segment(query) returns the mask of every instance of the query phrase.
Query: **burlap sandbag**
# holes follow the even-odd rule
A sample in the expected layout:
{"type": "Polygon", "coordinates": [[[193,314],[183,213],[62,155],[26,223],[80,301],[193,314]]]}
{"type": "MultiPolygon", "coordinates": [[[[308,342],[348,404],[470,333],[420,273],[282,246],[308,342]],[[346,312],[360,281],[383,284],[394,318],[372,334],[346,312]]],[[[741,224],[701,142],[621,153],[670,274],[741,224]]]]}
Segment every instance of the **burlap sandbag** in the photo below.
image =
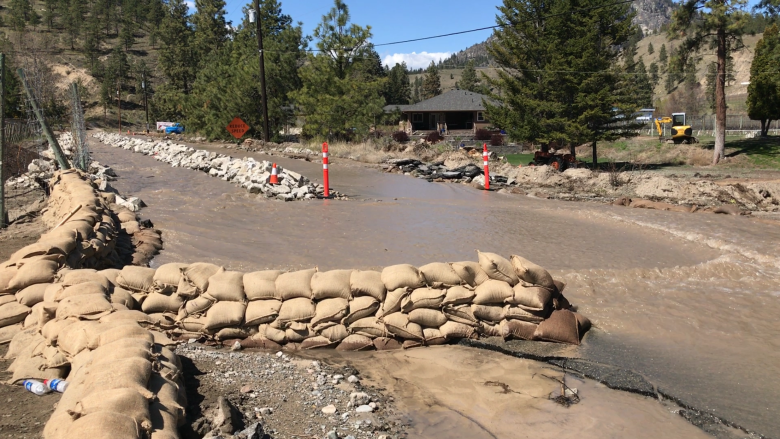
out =
{"type": "Polygon", "coordinates": [[[529,261],[526,259],[516,255],[510,257],[513,270],[519,278],[526,282],[547,288],[554,291],[556,289],[552,276],[542,267],[529,261]]]}
{"type": "Polygon", "coordinates": [[[127,439],[144,439],[136,421],[131,417],[121,413],[105,411],[98,411],[75,420],[70,426],[62,439],[114,439],[118,438],[127,439]]]}
{"type": "Polygon", "coordinates": [[[342,323],[347,326],[351,325],[354,322],[366,317],[375,315],[381,304],[374,298],[370,296],[361,296],[363,297],[358,297],[349,302],[349,313],[343,318],[342,323]]]}
{"type": "Polygon", "coordinates": [[[187,331],[195,333],[201,333],[205,331],[205,327],[206,317],[201,317],[190,316],[180,320],[178,323],[181,328],[187,331]]]}
{"type": "Polygon", "coordinates": [[[323,329],[317,331],[318,334],[326,338],[332,342],[340,342],[349,335],[347,329],[344,325],[336,324],[323,329]]]}
{"type": "Polygon", "coordinates": [[[106,269],[98,271],[98,273],[99,273],[105,277],[112,285],[116,286],[117,284],[116,280],[121,273],[121,270],[113,268],[109,268],[111,269],[106,269]]]}
{"type": "Polygon", "coordinates": [[[11,266],[7,267],[0,267],[0,294],[11,294],[15,291],[9,287],[10,282],[16,275],[19,269],[15,266],[11,266]]]}
{"type": "Polygon", "coordinates": [[[272,341],[278,344],[282,345],[287,343],[286,332],[285,330],[275,328],[269,325],[260,325],[259,329],[259,333],[262,333],[267,339],[272,341]]]}
{"type": "Polygon", "coordinates": [[[109,331],[105,331],[100,333],[96,340],[91,340],[90,345],[102,347],[114,342],[127,339],[134,339],[141,340],[137,343],[147,342],[145,343],[154,343],[155,341],[154,335],[148,330],[136,325],[125,325],[114,328],[109,331]]]}
{"type": "Polygon", "coordinates": [[[513,295],[505,300],[505,303],[518,306],[528,310],[537,311],[541,311],[552,307],[553,292],[547,288],[529,285],[522,282],[516,285],[513,289],[513,295]]]}
{"type": "Polygon", "coordinates": [[[162,265],[155,270],[155,274],[153,277],[154,288],[159,292],[171,293],[175,291],[182,277],[182,270],[187,268],[188,264],[178,263],[169,263],[162,265]]]}
{"type": "Polygon", "coordinates": [[[32,307],[31,314],[35,314],[35,319],[37,323],[37,328],[40,330],[50,321],[56,318],[56,312],[58,307],[58,303],[46,302],[45,301],[39,303],[32,307]]]}
{"type": "Polygon", "coordinates": [[[107,277],[102,273],[92,269],[81,269],[77,270],[71,270],[66,272],[60,277],[59,282],[65,287],[76,285],[87,282],[92,282],[100,284],[107,290],[111,287],[111,283],[107,277]]]}
{"type": "Polygon", "coordinates": [[[302,270],[291,272],[281,274],[276,280],[275,285],[278,298],[285,301],[297,298],[301,298],[312,299],[311,281],[313,276],[317,271],[316,267],[315,269],[302,270]]]}
{"type": "Polygon", "coordinates": [[[442,306],[453,305],[471,304],[475,296],[475,292],[462,286],[456,286],[448,289],[445,297],[442,302],[442,306]]]}
{"type": "Polygon", "coordinates": [[[84,385],[90,393],[101,390],[107,390],[127,388],[135,390],[143,396],[150,398],[154,396],[152,392],[147,389],[147,384],[152,372],[152,365],[147,359],[135,357],[101,363],[101,367],[89,367],[89,374],[85,375],[84,385]]]}
{"type": "Polygon", "coordinates": [[[45,359],[45,368],[58,368],[62,367],[69,366],[70,362],[66,356],[59,351],[58,347],[50,346],[46,346],[44,349],[43,356],[45,359]]]}
{"type": "Polygon", "coordinates": [[[153,373],[150,378],[147,388],[155,394],[157,403],[165,407],[166,411],[174,415],[176,422],[184,421],[185,412],[184,408],[186,404],[185,394],[177,383],[180,380],[168,378],[159,373],[153,373]]]}
{"type": "Polygon", "coordinates": [[[20,266],[17,271],[15,276],[11,280],[8,285],[8,289],[21,290],[31,285],[43,283],[49,283],[53,282],[58,265],[56,262],[47,260],[37,260],[32,262],[19,263],[20,266]]]}
{"type": "Polygon", "coordinates": [[[401,310],[406,313],[419,308],[427,308],[436,309],[440,308],[447,292],[446,290],[427,288],[418,288],[402,300],[401,310]]]}
{"type": "Polygon", "coordinates": [[[402,346],[403,349],[408,349],[415,348],[423,346],[424,340],[408,339],[403,341],[402,346]]]}
{"type": "Polygon", "coordinates": [[[315,327],[326,322],[339,322],[348,314],[350,302],[344,298],[327,298],[316,303],[315,315],[311,321],[312,326],[315,327]]]}
{"type": "Polygon", "coordinates": [[[371,338],[358,334],[352,334],[342,340],[336,348],[337,351],[357,351],[370,350],[374,349],[373,342],[371,338]]]}
{"type": "Polygon", "coordinates": [[[191,300],[186,301],[184,305],[179,311],[178,319],[182,319],[186,317],[196,315],[194,316],[200,315],[206,312],[215,303],[210,299],[202,296],[191,300]]]}
{"type": "Polygon", "coordinates": [[[331,298],[339,298],[349,300],[351,296],[350,279],[352,274],[352,270],[333,270],[324,272],[315,272],[311,279],[312,298],[315,300],[321,300],[331,298]]]}
{"type": "Polygon", "coordinates": [[[513,286],[518,283],[519,279],[510,261],[494,253],[484,252],[478,251],[479,264],[488,276],[493,279],[505,282],[513,286]]]}
{"type": "Polygon", "coordinates": [[[256,326],[274,321],[278,316],[282,303],[281,301],[270,299],[272,300],[258,300],[250,302],[247,306],[245,315],[244,324],[248,326],[256,326]]]}
{"type": "Polygon", "coordinates": [[[28,287],[16,293],[16,298],[19,303],[26,306],[31,307],[41,302],[43,302],[46,289],[50,284],[35,284],[28,287]]]}
{"type": "Polygon", "coordinates": [[[119,286],[133,292],[144,292],[149,293],[154,290],[154,278],[155,270],[151,268],[145,267],[132,266],[128,265],[123,268],[116,281],[119,286]]]}
{"type": "Polygon", "coordinates": [[[423,341],[424,339],[421,326],[415,323],[410,322],[407,314],[398,312],[381,317],[388,331],[394,335],[403,339],[409,339],[423,341]]]}
{"type": "Polygon", "coordinates": [[[244,274],[243,280],[244,290],[248,300],[252,301],[254,300],[277,299],[280,297],[276,294],[275,281],[282,273],[278,270],[269,270],[265,271],[260,271],[244,274]]]}
{"type": "Polygon", "coordinates": [[[233,340],[241,340],[254,335],[258,332],[258,328],[255,326],[250,327],[243,326],[241,327],[228,327],[220,329],[213,335],[214,339],[218,341],[233,340]]]}
{"type": "Polygon", "coordinates": [[[7,304],[7,303],[18,302],[15,295],[3,295],[5,296],[0,296],[0,306],[7,304]]]}
{"type": "Polygon", "coordinates": [[[209,284],[205,294],[208,297],[217,301],[225,301],[242,302],[246,300],[243,287],[243,273],[234,271],[219,271],[209,279],[209,284]]]}
{"type": "MultiPolygon", "coordinates": [[[[24,321],[30,312],[32,308],[21,304],[14,300],[1,306],[0,307],[0,328],[15,324],[24,321]]],[[[11,296],[12,300],[13,296],[11,296]]]]}
{"type": "Polygon", "coordinates": [[[485,321],[493,323],[497,323],[504,319],[506,315],[506,310],[504,306],[476,305],[471,305],[472,311],[475,317],[479,320],[485,321]]]}
{"type": "Polygon", "coordinates": [[[150,416],[152,420],[153,432],[150,439],[175,439],[179,438],[177,427],[180,421],[175,409],[172,409],[158,402],[150,403],[150,416]]]}
{"type": "Polygon", "coordinates": [[[517,320],[506,320],[501,322],[501,335],[505,340],[512,339],[533,340],[537,339],[535,335],[538,324],[517,320]]]}
{"type": "Polygon", "coordinates": [[[333,347],[339,342],[334,342],[325,337],[321,336],[316,336],[304,340],[301,344],[301,350],[307,350],[333,347]]]}
{"type": "Polygon", "coordinates": [[[56,344],[58,340],[59,335],[64,328],[78,321],[76,318],[64,319],[55,318],[51,320],[44,324],[40,331],[43,336],[47,339],[50,344],[56,344]]]}
{"type": "Polygon", "coordinates": [[[109,298],[110,302],[115,304],[117,303],[122,304],[129,309],[134,309],[141,308],[137,302],[129,291],[124,289],[120,287],[115,287],[111,293],[109,298]]]}
{"type": "Polygon", "coordinates": [[[411,311],[409,314],[409,321],[417,324],[424,328],[437,328],[447,322],[447,318],[444,313],[438,310],[423,308],[419,308],[411,311]]]}
{"type": "Polygon", "coordinates": [[[176,328],[176,314],[171,312],[164,312],[160,313],[152,313],[148,314],[149,318],[152,322],[152,327],[157,328],[164,330],[170,330],[176,328]]]}
{"type": "Polygon", "coordinates": [[[511,298],[514,294],[513,288],[507,282],[491,279],[476,287],[475,293],[476,293],[472,303],[479,305],[493,305],[504,304],[507,299],[511,298]]]}
{"type": "Polygon", "coordinates": [[[87,282],[63,288],[56,295],[55,301],[60,302],[67,298],[71,297],[89,295],[99,295],[103,297],[107,297],[107,290],[103,285],[93,282],[87,282]]]}
{"type": "Polygon", "coordinates": [[[232,326],[240,326],[244,318],[247,305],[241,302],[233,302],[228,301],[224,302],[216,302],[207,312],[205,326],[205,330],[212,330],[232,326]]]}
{"type": "Polygon", "coordinates": [[[582,337],[589,328],[590,324],[589,320],[582,316],[568,310],[556,310],[546,319],[540,323],[536,329],[535,337],[541,340],[579,345],[582,337]]]}
{"type": "Polygon", "coordinates": [[[57,302],[59,297],[61,293],[64,288],[63,288],[62,284],[58,283],[51,283],[53,284],[48,284],[44,293],[44,302],[57,302]]]}
{"type": "Polygon", "coordinates": [[[355,270],[351,272],[350,282],[350,286],[352,297],[369,296],[373,297],[381,302],[384,301],[387,291],[381,277],[381,273],[377,271],[363,271],[355,270]]]}
{"type": "Polygon", "coordinates": [[[400,264],[384,268],[381,274],[381,279],[384,284],[387,291],[392,291],[401,288],[416,289],[424,286],[424,278],[417,268],[408,264],[400,264]]]}
{"type": "Polygon", "coordinates": [[[385,337],[378,337],[373,339],[373,343],[375,348],[379,351],[383,351],[392,350],[402,349],[401,343],[397,340],[393,338],[385,337]]]}
{"type": "Polygon", "coordinates": [[[297,322],[308,321],[314,317],[316,313],[315,305],[307,298],[300,297],[283,301],[282,305],[279,312],[278,321],[283,322],[297,322]]]}
{"type": "Polygon", "coordinates": [[[140,430],[148,434],[151,430],[152,425],[149,415],[149,400],[133,389],[114,389],[112,390],[102,390],[89,394],[78,402],[73,410],[68,410],[68,412],[75,420],[94,413],[101,412],[109,412],[125,414],[134,420],[140,430]]]}
{"type": "Polygon", "coordinates": [[[65,319],[69,317],[76,317],[84,319],[96,319],[101,317],[112,310],[111,304],[103,295],[95,294],[84,295],[67,297],[60,302],[57,311],[57,319],[65,319]]]}
{"type": "Polygon", "coordinates": [[[89,321],[78,321],[74,323],[62,329],[62,330],[58,337],[57,347],[69,358],[72,358],[88,347],[90,339],[88,333],[87,328],[93,325],[97,325],[100,323],[89,321]]]}
{"type": "Polygon", "coordinates": [[[420,267],[419,270],[422,274],[427,285],[434,288],[449,287],[459,285],[463,282],[458,274],[453,269],[450,264],[446,263],[434,262],[420,267]]]}
{"type": "Polygon", "coordinates": [[[355,322],[348,326],[348,332],[352,334],[358,334],[370,337],[385,337],[388,335],[388,331],[385,325],[375,317],[366,317],[355,322]]]}
{"type": "Polygon", "coordinates": [[[0,345],[4,345],[10,343],[13,338],[24,329],[23,324],[19,323],[19,324],[10,325],[5,327],[0,328],[0,345]]]}
{"type": "Polygon", "coordinates": [[[208,263],[193,263],[182,270],[182,281],[177,288],[177,294],[184,295],[182,289],[182,283],[187,284],[193,288],[195,293],[186,295],[186,297],[193,297],[206,291],[209,284],[209,278],[224,269],[216,265],[208,263]]]}
{"type": "Polygon", "coordinates": [[[464,261],[450,264],[453,269],[463,282],[471,287],[475,287],[489,279],[489,278],[478,262],[468,261],[464,261]]]}
{"type": "Polygon", "coordinates": [[[161,313],[177,313],[184,303],[183,297],[173,294],[169,295],[155,292],[149,295],[144,301],[141,306],[142,311],[148,314],[161,313]]]}
{"type": "Polygon", "coordinates": [[[539,323],[547,317],[549,310],[535,311],[528,310],[518,306],[507,305],[505,308],[505,318],[508,320],[521,320],[535,323],[539,323]]]}
{"type": "Polygon", "coordinates": [[[447,339],[441,332],[438,328],[428,328],[423,328],[423,333],[425,341],[425,345],[431,346],[438,345],[447,344],[447,339]]]}
{"type": "Polygon", "coordinates": [[[142,326],[147,326],[153,324],[153,320],[149,318],[149,315],[139,310],[127,310],[125,311],[120,311],[114,312],[105,316],[101,317],[99,321],[102,323],[109,323],[121,320],[128,320],[133,321],[142,326]]]}
{"type": "Polygon", "coordinates": [[[32,357],[22,356],[16,359],[13,365],[13,377],[6,382],[9,384],[15,384],[20,383],[24,380],[31,379],[42,381],[48,379],[63,379],[67,374],[67,368],[63,367],[51,368],[46,368],[46,359],[41,355],[32,357]]]}
{"type": "Polygon", "coordinates": [[[298,323],[294,323],[285,330],[286,338],[288,342],[293,343],[300,343],[311,337],[317,335],[313,332],[308,324],[298,323]]]}
{"type": "Polygon", "coordinates": [[[377,315],[378,317],[400,311],[402,304],[403,300],[409,295],[409,291],[405,288],[399,288],[399,289],[388,291],[385,300],[381,304],[379,313],[377,315]]]}
{"type": "Polygon", "coordinates": [[[14,359],[24,352],[29,351],[36,345],[45,340],[45,338],[34,328],[29,328],[16,333],[12,338],[8,347],[8,349],[4,357],[6,359],[14,359]]]}
{"type": "Polygon", "coordinates": [[[453,340],[473,338],[475,334],[474,328],[468,325],[452,321],[449,321],[442,325],[439,329],[442,335],[448,340],[453,340]]]}

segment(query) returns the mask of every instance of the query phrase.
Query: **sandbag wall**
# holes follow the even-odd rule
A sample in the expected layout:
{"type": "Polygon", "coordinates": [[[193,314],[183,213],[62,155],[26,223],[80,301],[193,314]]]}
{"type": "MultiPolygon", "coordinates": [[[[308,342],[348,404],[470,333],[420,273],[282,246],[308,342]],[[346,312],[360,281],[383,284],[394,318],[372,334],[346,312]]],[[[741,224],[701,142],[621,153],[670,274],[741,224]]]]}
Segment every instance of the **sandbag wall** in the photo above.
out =
{"type": "Polygon", "coordinates": [[[50,182],[51,192],[47,207],[43,213],[43,221],[53,228],[36,242],[15,252],[8,261],[0,263],[0,343],[8,342],[12,336],[33,319],[47,297],[51,298],[55,293],[49,288],[57,275],[68,269],[121,267],[128,263],[145,263],[163,247],[158,231],[141,228],[134,213],[123,207],[111,204],[101,196],[80,172],[74,170],[57,173],[50,182]],[[82,205],[66,222],[58,224],[76,209],[77,205],[82,205]]]}
{"type": "Polygon", "coordinates": [[[408,265],[390,266],[381,271],[336,270],[323,272],[313,269],[284,273],[276,270],[245,273],[230,271],[209,263],[167,264],[158,268],[126,267],[117,277],[114,295],[131,296],[136,304],[159,326],[179,338],[198,338],[205,336],[221,341],[237,339],[246,344],[276,348],[280,345],[293,344],[303,349],[329,347],[345,350],[383,349],[441,344],[460,339],[484,336],[551,341],[578,344],[590,325],[586,318],[569,310],[570,306],[562,293],[565,284],[554,280],[545,269],[519,256],[512,256],[510,261],[496,254],[479,252],[479,262],[434,263],[418,268],[408,265]]]}

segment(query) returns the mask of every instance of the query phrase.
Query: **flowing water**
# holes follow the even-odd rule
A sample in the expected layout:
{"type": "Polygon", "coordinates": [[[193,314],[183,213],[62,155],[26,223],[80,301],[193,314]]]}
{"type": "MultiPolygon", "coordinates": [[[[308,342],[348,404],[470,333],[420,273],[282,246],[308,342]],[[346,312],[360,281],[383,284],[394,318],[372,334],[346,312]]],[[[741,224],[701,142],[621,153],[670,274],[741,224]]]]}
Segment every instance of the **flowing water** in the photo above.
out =
{"type": "MultiPolygon", "coordinates": [[[[200,172],[171,167],[152,158],[95,144],[94,159],[112,166],[121,178],[111,184],[122,192],[138,196],[150,206],[141,213],[164,232],[165,249],[152,263],[208,261],[243,271],[271,268],[375,268],[398,263],[423,264],[434,261],[476,260],[475,248],[505,255],[520,254],[550,269],[567,283],[565,294],[596,326],[575,355],[638,372],[665,392],[685,403],[767,436],[780,438],[780,402],[780,282],[780,227],[751,218],[640,210],[585,203],[559,202],[477,191],[463,185],[430,183],[406,176],[389,174],[335,159],[331,167],[331,186],[353,198],[349,201],[328,200],[284,203],[262,198],[200,172]]],[[[622,404],[635,422],[614,421],[593,411],[581,416],[548,415],[539,427],[558,420],[589,427],[591,433],[610,431],[614,437],[643,436],[629,433],[638,426],[660,424],[661,406],[636,395],[622,395],[592,406],[619,412],[622,404]]],[[[274,157],[278,163],[318,181],[322,165],[274,157]]],[[[453,437],[443,425],[419,420],[421,437],[453,437]]],[[[465,437],[506,437],[512,430],[492,427],[465,437]]],[[[465,419],[483,419],[488,408],[476,404],[465,419]]],[[[446,390],[421,381],[419,387],[434,396],[446,390]]],[[[655,437],[691,437],[675,427],[655,437]]],[[[605,397],[605,390],[590,381],[579,386],[605,397]]],[[[467,354],[452,347],[454,354],[441,355],[455,360],[467,354]]],[[[522,360],[505,358],[509,362],[523,371],[522,360]]],[[[261,154],[239,153],[266,160],[261,154]]]]}

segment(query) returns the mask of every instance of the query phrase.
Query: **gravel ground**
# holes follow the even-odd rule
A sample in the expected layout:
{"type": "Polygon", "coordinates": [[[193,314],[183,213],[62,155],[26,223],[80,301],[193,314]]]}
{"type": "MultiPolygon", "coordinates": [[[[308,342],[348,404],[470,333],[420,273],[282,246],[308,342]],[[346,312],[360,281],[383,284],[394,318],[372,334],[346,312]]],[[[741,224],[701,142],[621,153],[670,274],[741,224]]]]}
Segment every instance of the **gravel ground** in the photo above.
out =
{"type": "Polygon", "coordinates": [[[359,371],[349,366],[332,367],[319,361],[305,360],[283,352],[232,351],[229,347],[220,349],[194,343],[179,345],[176,352],[182,359],[188,398],[187,425],[182,430],[183,438],[253,438],[246,430],[256,431],[254,424],[259,422],[266,436],[275,439],[316,438],[393,439],[406,437],[407,421],[394,407],[393,398],[382,394],[381,390],[361,385],[359,371]],[[220,397],[224,397],[235,408],[233,425],[220,427],[220,397]]]}

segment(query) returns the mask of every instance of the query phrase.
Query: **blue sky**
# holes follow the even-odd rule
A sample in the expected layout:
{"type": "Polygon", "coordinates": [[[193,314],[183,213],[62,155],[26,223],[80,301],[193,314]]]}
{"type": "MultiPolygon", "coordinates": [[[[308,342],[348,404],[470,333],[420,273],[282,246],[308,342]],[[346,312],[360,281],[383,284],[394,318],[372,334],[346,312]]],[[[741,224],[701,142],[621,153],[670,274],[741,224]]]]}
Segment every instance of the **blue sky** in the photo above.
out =
{"type": "MultiPolygon", "coordinates": [[[[498,6],[502,0],[447,0],[441,1],[419,0],[346,0],[353,22],[362,26],[371,25],[374,43],[378,44],[448,33],[494,25],[498,6]]],[[[491,31],[482,31],[472,33],[418,42],[381,47],[377,47],[377,51],[384,61],[392,66],[403,59],[411,68],[426,67],[432,61],[447,57],[453,53],[485,40],[490,36],[491,31]]],[[[333,0],[281,0],[283,12],[291,16],[293,20],[303,22],[304,33],[310,34],[333,5],[333,0]]],[[[226,0],[228,19],[236,23],[241,21],[242,7],[250,3],[246,0],[226,0]]],[[[188,2],[193,13],[194,2],[188,2]]]]}

